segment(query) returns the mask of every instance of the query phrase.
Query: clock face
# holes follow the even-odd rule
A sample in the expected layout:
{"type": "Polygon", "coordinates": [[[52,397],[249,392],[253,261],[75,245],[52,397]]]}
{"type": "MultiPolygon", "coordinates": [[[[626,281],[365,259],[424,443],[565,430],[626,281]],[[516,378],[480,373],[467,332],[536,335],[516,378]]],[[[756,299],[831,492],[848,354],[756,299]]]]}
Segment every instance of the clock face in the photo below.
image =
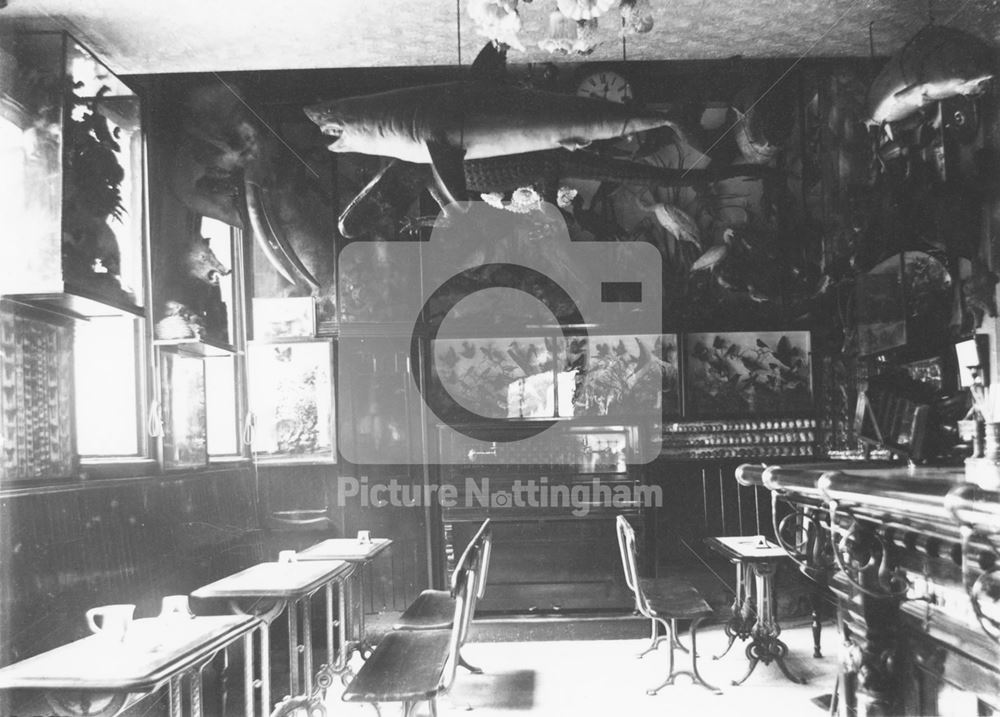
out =
{"type": "Polygon", "coordinates": [[[577,96],[592,97],[620,103],[631,101],[633,97],[631,86],[626,78],[617,72],[610,70],[600,70],[588,75],[582,79],[577,88],[577,96]]]}

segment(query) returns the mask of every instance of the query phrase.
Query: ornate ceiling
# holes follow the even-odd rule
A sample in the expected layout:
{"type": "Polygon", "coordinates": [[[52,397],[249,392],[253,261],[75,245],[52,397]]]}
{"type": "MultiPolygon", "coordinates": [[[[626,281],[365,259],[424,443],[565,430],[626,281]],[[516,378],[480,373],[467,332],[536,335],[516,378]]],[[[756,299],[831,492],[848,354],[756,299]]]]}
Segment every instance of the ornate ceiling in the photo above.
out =
{"type": "MultiPolygon", "coordinates": [[[[172,0],[168,4],[127,0],[11,0],[0,12],[0,30],[20,26],[68,29],[121,73],[136,73],[462,64],[470,63],[485,40],[476,34],[468,13],[470,0],[323,0],[172,0]],[[457,5],[461,7],[460,40],[457,5]]],[[[928,1],[916,0],[651,0],[655,24],[650,33],[628,37],[627,59],[674,60],[744,57],[868,56],[870,22],[875,53],[891,55],[928,20],[928,1]]],[[[549,14],[556,9],[556,0],[521,0],[519,7],[525,51],[511,53],[511,62],[619,60],[623,57],[616,9],[601,19],[598,33],[602,43],[589,57],[551,55],[538,48],[538,41],[549,35],[549,14]]],[[[934,0],[930,3],[936,21],[970,31],[994,45],[1000,45],[1000,0],[934,0]]]]}

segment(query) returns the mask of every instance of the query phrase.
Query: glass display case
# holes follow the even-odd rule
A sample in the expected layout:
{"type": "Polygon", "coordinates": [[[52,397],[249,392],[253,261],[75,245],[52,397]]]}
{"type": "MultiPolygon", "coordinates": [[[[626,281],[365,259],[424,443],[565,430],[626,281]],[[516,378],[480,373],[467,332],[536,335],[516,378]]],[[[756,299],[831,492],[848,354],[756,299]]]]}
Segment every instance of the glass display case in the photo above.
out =
{"type": "Polygon", "coordinates": [[[0,242],[0,284],[5,295],[72,315],[97,316],[126,313],[143,314],[144,156],[140,98],[67,33],[31,32],[0,37],[0,155],[5,169],[0,178],[0,211],[6,227],[0,242]]]}
{"type": "Polygon", "coordinates": [[[333,462],[336,456],[332,373],[333,369],[332,342],[327,340],[275,343],[252,342],[249,346],[249,396],[254,425],[251,447],[257,459],[278,462],[333,462]]]}
{"type": "Polygon", "coordinates": [[[194,468],[205,466],[208,460],[207,441],[205,367],[204,360],[187,356],[182,353],[161,349],[159,358],[163,431],[163,466],[167,469],[194,468]]]}

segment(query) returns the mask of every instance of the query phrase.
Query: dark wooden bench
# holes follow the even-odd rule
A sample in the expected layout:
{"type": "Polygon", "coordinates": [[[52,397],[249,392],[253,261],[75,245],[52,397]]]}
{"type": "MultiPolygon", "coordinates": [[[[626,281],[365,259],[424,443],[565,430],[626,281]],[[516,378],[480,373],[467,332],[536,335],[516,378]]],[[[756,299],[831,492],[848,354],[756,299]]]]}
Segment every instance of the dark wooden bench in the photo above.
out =
{"type": "MultiPolygon", "coordinates": [[[[492,544],[492,528],[488,518],[472,538],[460,557],[452,574],[449,590],[424,590],[408,607],[393,626],[393,630],[413,631],[442,630],[450,626],[455,607],[455,599],[458,589],[459,572],[468,569],[468,565],[476,565],[476,583],[473,587],[476,602],[484,596],[492,544]]],[[[481,674],[483,670],[468,663],[459,652],[459,664],[475,674],[481,674]]],[[[467,634],[461,635],[460,648],[464,644],[467,634]]]]}
{"type": "Polygon", "coordinates": [[[650,647],[639,654],[640,658],[657,647],[665,639],[669,645],[669,674],[659,686],[647,690],[647,694],[655,694],[662,688],[673,683],[678,675],[689,675],[692,680],[717,694],[722,693],[719,689],[705,682],[698,671],[696,637],[699,624],[702,620],[713,615],[713,610],[696,589],[681,577],[650,579],[638,577],[636,541],[634,530],[623,515],[616,518],[617,535],[626,582],[635,597],[636,611],[651,620],[652,631],[650,647]],[[679,642],[676,632],[677,620],[690,620],[691,648],[687,651],[679,642]],[[674,649],[679,648],[691,655],[691,670],[675,670],[674,649]],[[664,635],[657,636],[659,626],[664,627],[664,635]]]}
{"type": "Polygon", "coordinates": [[[385,635],[343,694],[343,701],[370,703],[376,705],[387,702],[402,702],[404,717],[409,717],[418,703],[424,701],[429,702],[431,717],[437,716],[436,697],[450,689],[458,664],[461,640],[467,631],[476,600],[477,564],[470,560],[457,575],[452,617],[447,629],[409,630],[392,631],[385,635]]]}

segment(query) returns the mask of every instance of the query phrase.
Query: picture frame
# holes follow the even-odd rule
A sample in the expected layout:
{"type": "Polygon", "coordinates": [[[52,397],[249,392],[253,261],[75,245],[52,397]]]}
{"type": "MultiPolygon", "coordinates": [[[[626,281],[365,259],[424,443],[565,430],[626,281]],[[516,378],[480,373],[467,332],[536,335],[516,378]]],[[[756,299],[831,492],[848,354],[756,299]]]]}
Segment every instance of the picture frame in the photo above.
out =
{"type": "Polygon", "coordinates": [[[518,420],[622,417],[640,421],[644,416],[654,420],[681,414],[681,389],[678,334],[597,334],[566,339],[563,335],[498,338],[437,339],[431,347],[436,363],[431,389],[446,391],[455,402],[473,414],[490,419],[518,420]]]}
{"type": "Polygon", "coordinates": [[[813,410],[813,387],[811,337],[810,331],[796,330],[792,331],[727,331],[686,333],[683,338],[683,361],[684,415],[689,418],[739,417],[805,415],[813,410]]]}
{"type": "Polygon", "coordinates": [[[278,463],[332,463],[336,461],[335,399],[333,373],[333,345],[330,339],[312,341],[250,342],[248,346],[248,370],[250,407],[255,420],[251,449],[256,460],[278,463]]]}
{"type": "Polygon", "coordinates": [[[253,298],[253,336],[255,341],[270,341],[294,338],[313,338],[316,333],[316,309],[314,299],[310,296],[305,297],[253,298]]]}
{"type": "Polygon", "coordinates": [[[575,400],[576,416],[622,416],[667,418],[681,416],[681,380],[679,368],[680,348],[680,334],[668,333],[664,334],[627,334],[615,335],[601,334],[588,337],[582,374],[575,400]]]}

